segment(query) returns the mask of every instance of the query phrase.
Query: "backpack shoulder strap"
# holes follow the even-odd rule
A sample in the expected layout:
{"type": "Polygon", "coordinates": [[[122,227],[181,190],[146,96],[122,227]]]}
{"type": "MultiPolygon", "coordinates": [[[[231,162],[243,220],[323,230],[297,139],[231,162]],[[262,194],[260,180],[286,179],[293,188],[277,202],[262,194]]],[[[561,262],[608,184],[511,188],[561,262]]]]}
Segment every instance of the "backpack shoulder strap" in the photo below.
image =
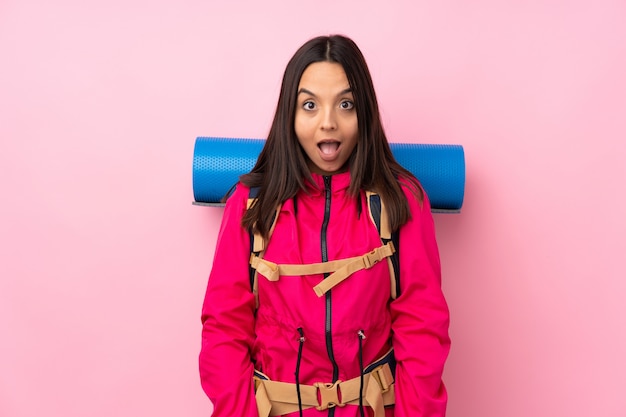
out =
{"type": "MultiPolygon", "coordinates": [[[[262,258],[268,242],[259,234],[250,229],[249,231],[250,241],[250,257],[257,257],[262,258]]],[[[257,308],[259,304],[258,295],[258,288],[257,271],[250,263],[249,270],[249,275],[250,287],[255,296],[257,308]]],[[[258,197],[259,187],[250,188],[247,204],[248,209],[252,206],[258,197]]],[[[278,217],[279,212],[280,214],[281,205],[279,204],[276,209],[269,233],[268,239],[270,238],[274,230],[278,217]]]]}
{"type": "MultiPolygon", "coordinates": [[[[368,191],[366,193],[370,218],[377,229],[382,243],[385,245],[391,241],[394,245],[395,251],[392,256],[388,257],[388,262],[390,274],[391,295],[392,299],[396,299],[400,294],[399,240],[399,231],[391,232],[385,206],[378,194],[368,191]]],[[[262,236],[251,229],[249,232],[250,238],[250,246],[251,258],[256,257],[262,258],[268,242],[262,236]]],[[[249,277],[251,290],[255,295],[258,308],[258,284],[257,271],[251,264],[249,268],[249,277]]],[[[250,189],[247,205],[249,209],[254,203],[258,195],[258,187],[254,187],[250,189]]],[[[281,206],[279,205],[276,210],[269,234],[270,238],[277,221],[281,206]]]]}
{"type": "Polygon", "coordinates": [[[395,251],[392,256],[388,258],[391,282],[391,295],[392,299],[396,299],[400,294],[400,278],[399,255],[399,231],[391,232],[386,209],[379,195],[375,192],[367,191],[366,194],[370,218],[378,230],[382,244],[386,244],[391,241],[394,245],[395,251]]]}

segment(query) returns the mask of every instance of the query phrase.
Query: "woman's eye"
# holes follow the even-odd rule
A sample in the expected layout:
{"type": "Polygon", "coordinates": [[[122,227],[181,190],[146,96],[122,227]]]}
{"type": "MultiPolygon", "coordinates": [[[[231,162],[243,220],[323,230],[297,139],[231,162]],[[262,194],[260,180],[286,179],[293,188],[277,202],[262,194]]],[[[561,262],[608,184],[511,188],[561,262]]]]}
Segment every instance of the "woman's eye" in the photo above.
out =
{"type": "Polygon", "coordinates": [[[314,110],[315,108],[316,107],[314,102],[310,101],[307,101],[303,103],[303,108],[306,110],[314,110]]]}
{"type": "Polygon", "coordinates": [[[352,101],[346,100],[341,102],[340,107],[345,110],[350,110],[354,108],[354,104],[352,101]]]}

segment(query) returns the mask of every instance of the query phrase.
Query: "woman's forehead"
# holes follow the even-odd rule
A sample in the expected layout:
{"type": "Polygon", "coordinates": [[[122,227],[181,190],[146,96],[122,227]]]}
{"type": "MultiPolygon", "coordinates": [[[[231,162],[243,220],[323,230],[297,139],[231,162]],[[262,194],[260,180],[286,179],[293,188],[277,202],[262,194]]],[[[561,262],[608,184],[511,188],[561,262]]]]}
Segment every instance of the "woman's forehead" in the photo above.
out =
{"type": "Polygon", "coordinates": [[[315,95],[319,93],[335,92],[333,93],[345,92],[350,89],[350,84],[343,68],[338,62],[317,62],[310,65],[306,68],[301,77],[298,87],[298,91],[304,90],[315,95]]]}

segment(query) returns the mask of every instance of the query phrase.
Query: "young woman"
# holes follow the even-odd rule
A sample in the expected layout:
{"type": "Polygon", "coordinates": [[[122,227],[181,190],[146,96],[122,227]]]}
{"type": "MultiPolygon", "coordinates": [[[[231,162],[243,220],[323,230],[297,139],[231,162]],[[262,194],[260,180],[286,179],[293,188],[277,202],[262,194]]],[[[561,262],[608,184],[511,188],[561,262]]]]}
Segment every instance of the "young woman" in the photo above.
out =
{"type": "Polygon", "coordinates": [[[447,397],[441,378],[450,343],[448,335],[449,312],[441,289],[440,264],[429,200],[415,178],[394,160],[384,133],[371,77],[362,53],[353,41],[343,36],[318,37],[305,43],[287,64],[273,124],[255,167],[240,182],[227,200],[203,308],[203,326],[200,368],[202,386],[214,405],[213,416],[250,417],[274,415],[313,416],[445,416],[447,397]],[[397,232],[396,245],[384,238],[384,230],[397,232]]]}

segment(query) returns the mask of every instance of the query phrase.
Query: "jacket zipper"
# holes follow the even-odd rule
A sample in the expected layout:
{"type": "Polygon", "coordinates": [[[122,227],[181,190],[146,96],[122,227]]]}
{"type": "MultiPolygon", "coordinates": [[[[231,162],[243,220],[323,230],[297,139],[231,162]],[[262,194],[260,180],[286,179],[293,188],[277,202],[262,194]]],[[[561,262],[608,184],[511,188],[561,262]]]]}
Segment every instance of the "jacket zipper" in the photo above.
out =
{"type": "MultiPolygon", "coordinates": [[[[328,291],[325,295],[326,310],[325,325],[325,329],[326,343],[328,355],[333,367],[333,383],[338,380],[338,366],[335,360],[332,341],[332,291],[328,291]]],[[[325,192],[325,210],[321,233],[321,242],[322,262],[328,262],[327,230],[330,217],[331,199],[331,176],[324,176],[325,192]]],[[[334,416],[334,410],[332,407],[329,411],[329,416],[334,416]]],[[[327,278],[330,274],[325,274],[323,278],[327,278]]]]}

